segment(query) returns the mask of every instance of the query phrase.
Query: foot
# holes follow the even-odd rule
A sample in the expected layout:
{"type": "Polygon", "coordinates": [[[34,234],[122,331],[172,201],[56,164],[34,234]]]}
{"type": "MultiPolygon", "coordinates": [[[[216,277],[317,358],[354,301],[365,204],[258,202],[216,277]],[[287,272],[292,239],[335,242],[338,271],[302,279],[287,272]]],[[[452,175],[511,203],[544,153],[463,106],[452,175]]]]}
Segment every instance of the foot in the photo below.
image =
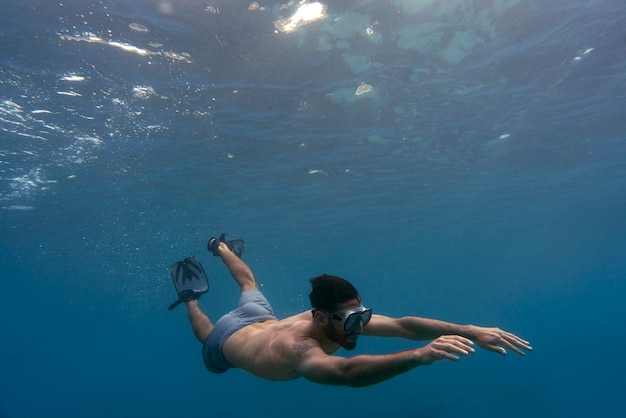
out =
{"type": "Polygon", "coordinates": [[[207,250],[213,254],[214,256],[218,256],[220,255],[218,250],[219,248],[220,243],[222,242],[226,243],[225,237],[227,233],[223,233],[218,237],[220,238],[216,238],[214,237],[210,238],[207,246],[207,250]]]}
{"type": "Polygon", "coordinates": [[[228,240],[230,241],[225,240],[226,233],[222,233],[218,238],[212,237],[209,241],[207,247],[208,251],[212,253],[215,256],[220,256],[219,251],[219,247],[220,243],[225,243],[229,250],[233,252],[237,257],[241,258],[245,244],[245,243],[242,239],[228,240]]]}
{"type": "Polygon", "coordinates": [[[200,298],[204,292],[199,292],[192,290],[184,290],[186,291],[182,291],[179,295],[179,297],[183,302],[187,302],[200,299],[200,298]]]}

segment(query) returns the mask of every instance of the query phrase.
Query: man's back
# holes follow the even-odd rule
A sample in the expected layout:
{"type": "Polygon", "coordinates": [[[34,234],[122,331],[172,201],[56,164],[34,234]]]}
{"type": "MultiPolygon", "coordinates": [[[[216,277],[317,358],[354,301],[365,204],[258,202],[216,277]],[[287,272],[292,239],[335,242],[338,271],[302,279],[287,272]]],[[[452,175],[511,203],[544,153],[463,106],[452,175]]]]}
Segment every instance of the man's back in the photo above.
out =
{"type": "Polygon", "coordinates": [[[228,338],[224,344],[223,349],[224,355],[233,365],[260,377],[271,380],[288,380],[300,377],[295,368],[297,364],[293,352],[294,343],[306,339],[310,339],[309,334],[311,319],[310,310],[279,321],[273,320],[258,323],[247,326],[237,331],[228,338]]]}

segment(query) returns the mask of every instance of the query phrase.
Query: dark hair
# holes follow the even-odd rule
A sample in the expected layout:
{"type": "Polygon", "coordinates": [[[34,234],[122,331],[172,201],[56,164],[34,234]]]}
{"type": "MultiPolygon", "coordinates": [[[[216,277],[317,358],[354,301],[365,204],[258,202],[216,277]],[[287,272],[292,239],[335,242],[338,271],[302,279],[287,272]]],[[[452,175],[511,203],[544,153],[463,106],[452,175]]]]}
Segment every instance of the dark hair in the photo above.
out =
{"type": "Polygon", "coordinates": [[[312,290],[309,296],[312,308],[316,310],[335,312],[339,305],[350,300],[359,298],[358,292],[352,284],[343,278],[326,274],[321,275],[310,279],[312,290]]]}

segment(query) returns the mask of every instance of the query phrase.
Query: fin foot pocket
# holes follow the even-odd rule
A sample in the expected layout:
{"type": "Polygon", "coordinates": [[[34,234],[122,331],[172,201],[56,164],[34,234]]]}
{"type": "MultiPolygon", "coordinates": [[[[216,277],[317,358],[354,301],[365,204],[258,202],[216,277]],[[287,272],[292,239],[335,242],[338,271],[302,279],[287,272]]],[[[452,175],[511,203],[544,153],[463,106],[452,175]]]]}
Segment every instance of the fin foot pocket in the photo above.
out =
{"type": "Polygon", "coordinates": [[[224,242],[227,246],[237,257],[241,258],[245,245],[245,241],[241,239],[226,240],[225,238],[227,234],[223,232],[218,238],[212,237],[209,241],[207,245],[207,250],[215,256],[219,256],[218,248],[220,243],[224,242]]]}

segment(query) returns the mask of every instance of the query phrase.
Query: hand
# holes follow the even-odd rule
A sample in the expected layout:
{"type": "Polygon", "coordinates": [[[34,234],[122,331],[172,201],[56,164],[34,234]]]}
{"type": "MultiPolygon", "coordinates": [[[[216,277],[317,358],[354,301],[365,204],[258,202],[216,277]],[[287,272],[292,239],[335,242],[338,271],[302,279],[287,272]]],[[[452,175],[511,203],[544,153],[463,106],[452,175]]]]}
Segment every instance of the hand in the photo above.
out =
{"type": "Polygon", "coordinates": [[[507,353],[505,347],[521,355],[526,355],[522,350],[532,350],[532,348],[528,342],[511,333],[502,330],[498,328],[473,327],[472,337],[480,347],[504,355],[507,353]]]}
{"type": "Polygon", "coordinates": [[[454,360],[459,360],[459,355],[465,356],[474,353],[473,342],[470,340],[464,337],[456,335],[445,335],[437,338],[419,350],[421,363],[425,365],[429,365],[436,361],[445,359],[454,360]]]}

